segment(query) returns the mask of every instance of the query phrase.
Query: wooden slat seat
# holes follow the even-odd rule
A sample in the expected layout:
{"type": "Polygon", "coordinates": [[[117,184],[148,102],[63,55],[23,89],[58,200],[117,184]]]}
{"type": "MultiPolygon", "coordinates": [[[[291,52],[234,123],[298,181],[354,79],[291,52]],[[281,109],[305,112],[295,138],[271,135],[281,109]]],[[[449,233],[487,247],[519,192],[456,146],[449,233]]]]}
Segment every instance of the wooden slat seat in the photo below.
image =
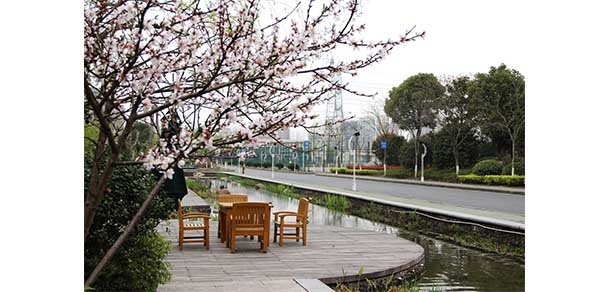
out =
{"type": "Polygon", "coordinates": [[[178,201],[179,241],[179,247],[182,251],[184,243],[203,243],[207,250],[209,250],[209,215],[204,213],[196,212],[187,213],[183,213],[182,210],[181,200],[178,201]],[[204,236],[185,236],[184,231],[188,231],[196,230],[200,230],[204,232],[204,236]],[[193,221],[194,218],[197,221],[193,221]]]}
{"type": "Polygon", "coordinates": [[[282,211],[274,212],[274,242],[277,242],[278,234],[280,238],[279,245],[283,247],[283,239],[296,239],[297,243],[301,238],[303,241],[303,245],[306,246],[307,235],[308,213],[309,201],[304,198],[300,198],[297,212],[291,211],[282,211]],[[284,228],[295,228],[295,234],[288,234],[284,233],[284,228]],[[286,221],[286,218],[294,218],[296,221],[286,221]],[[302,230],[302,236],[301,233],[301,228],[302,230]]]}

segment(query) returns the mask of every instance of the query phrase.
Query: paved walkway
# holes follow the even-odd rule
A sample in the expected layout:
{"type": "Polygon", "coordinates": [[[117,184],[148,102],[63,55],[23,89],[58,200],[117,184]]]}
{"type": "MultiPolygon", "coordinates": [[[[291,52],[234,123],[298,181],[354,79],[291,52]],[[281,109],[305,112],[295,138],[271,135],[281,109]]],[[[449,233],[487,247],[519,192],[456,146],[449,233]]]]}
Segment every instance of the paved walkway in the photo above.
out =
{"type": "Polygon", "coordinates": [[[209,213],[210,211],[210,207],[209,203],[202,198],[193,191],[189,189],[188,188],[188,193],[181,200],[182,207],[185,208],[189,209],[194,212],[200,212],[209,213]]]}
{"type": "Polygon", "coordinates": [[[367,200],[389,205],[449,216],[461,219],[521,230],[525,230],[525,199],[523,195],[475,190],[451,189],[453,188],[413,185],[389,182],[357,180],[358,191],[351,191],[352,180],[344,177],[334,177],[276,172],[275,178],[271,178],[271,171],[247,169],[245,175],[235,172],[226,172],[228,174],[277,183],[289,185],[300,188],[344,195],[350,197],[367,200]]]}
{"type": "Polygon", "coordinates": [[[201,244],[185,244],[183,252],[179,250],[177,240],[177,220],[169,220],[160,224],[157,229],[172,242],[172,250],[166,259],[171,265],[172,277],[171,282],[159,287],[158,291],[255,291],[308,291],[312,292],[333,291],[318,280],[330,284],[355,280],[361,267],[365,270],[361,279],[387,276],[402,271],[409,271],[420,266],[424,257],[424,249],[413,242],[391,235],[361,229],[309,224],[307,247],[292,240],[285,241],[283,248],[271,242],[268,254],[260,252],[258,241],[245,238],[237,238],[237,253],[231,254],[229,249],[216,237],[217,221],[212,221],[211,226],[212,242],[209,250],[205,250],[201,244]]]}

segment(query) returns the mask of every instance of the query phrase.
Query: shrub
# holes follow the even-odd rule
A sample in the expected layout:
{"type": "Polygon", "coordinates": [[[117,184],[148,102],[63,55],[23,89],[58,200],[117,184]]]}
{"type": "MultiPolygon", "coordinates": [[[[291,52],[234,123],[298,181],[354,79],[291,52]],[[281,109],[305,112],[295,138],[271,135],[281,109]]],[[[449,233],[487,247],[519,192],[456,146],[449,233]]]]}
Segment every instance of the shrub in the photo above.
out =
{"type": "MultiPolygon", "coordinates": [[[[357,165],[356,168],[359,169],[376,170],[382,170],[384,169],[383,165],[357,165]]],[[[402,166],[396,165],[386,165],[386,168],[389,169],[397,169],[401,167],[402,166]]],[[[352,165],[347,165],[346,167],[347,169],[351,169],[352,167],[352,165]]]]}
{"type": "Polygon", "coordinates": [[[400,162],[399,160],[400,148],[404,140],[404,138],[395,134],[387,134],[378,136],[373,142],[372,146],[372,150],[375,154],[379,161],[384,162],[384,151],[386,156],[386,164],[398,165],[400,162]],[[385,151],[381,149],[381,141],[387,141],[387,148],[385,151]]]}
{"type": "Polygon", "coordinates": [[[267,161],[266,161],[262,163],[262,167],[265,168],[270,168],[271,166],[271,162],[267,161]]]}
{"type": "MultiPolygon", "coordinates": [[[[363,169],[361,170],[357,168],[355,172],[358,175],[383,175],[383,170],[363,169]]],[[[351,168],[330,168],[330,173],[334,173],[336,169],[338,174],[353,174],[353,169],[351,168]]]]}
{"type": "MultiPolygon", "coordinates": [[[[434,137],[434,144],[432,145],[433,151],[432,159],[434,168],[441,169],[447,169],[451,168],[455,169],[455,160],[452,145],[452,132],[451,134],[452,127],[449,125],[442,128],[434,137]]],[[[475,135],[474,131],[469,131],[466,135],[458,148],[458,155],[460,168],[470,167],[478,161],[480,143],[475,135]]]]}
{"type": "MultiPolygon", "coordinates": [[[[93,288],[98,291],[156,291],[158,285],[168,282],[171,276],[169,264],[164,260],[170,249],[170,244],[156,232],[155,228],[162,219],[166,219],[172,210],[173,201],[164,192],[160,192],[154,199],[144,216],[134,230],[97,278],[93,288]]],[[[154,186],[156,181],[152,175],[139,166],[123,166],[115,169],[108,187],[109,191],[104,197],[98,208],[89,236],[85,242],[85,278],[90,274],[106,252],[122,232],[145,199],[147,194],[154,186]]],[[[85,162],[85,191],[87,191],[91,162],[85,162]]]]}
{"type": "MultiPolygon", "coordinates": [[[[401,166],[407,169],[414,169],[415,153],[415,140],[410,140],[403,143],[400,149],[400,155],[399,157],[401,166]]],[[[428,133],[419,137],[420,145],[420,156],[423,152],[423,146],[421,146],[421,142],[427,145],[427,154],[424,159],[425,165],[427,167],[431,167],[432,165],[434,155],[433,150],[434,152],[434,133],[428,133]]],[[[421,164],[420,157],[418,159],[418,169],[421,169],[421,164]]]]}
{"type": "Polygon", "coordinates": [[[284,167],[283,163],[279,162],[275,162],[277,163],[274,163],[274,165],[278,170],[283,168],[284,167]]]}
{"type": "Polygon", "coordinates": [[[501,161],[495,160],[483,160],[475,164],[475,165],[472,169],[473,174],[480,175],[501,175],[502,173],[503,166],[501,161]]]}
{"type": "Polygon", "coordinates": [[[469,175],[461,175],[457,178],[463,183],[480,184],[495,185],[518,186],[525,186],[525,176],[496,175],[487,175],[483,176],[471,174],[469,175]]]}
{"type": "Polygon", "coordinates": [[[300,169],[299,164],[295,164],[291,162],[292,163],[288,163],[287,166],[287,168],[290,170],[294,170],[294,169],[298,170],[300,169]]]}
{"type": "MultiPolygon", "coordinates": [[[[524,160],[520,159],[515,159],[515,174],[518,175],[525,175],[525,164],[524,160]]],[[[509,163],[505,166],[504,166],[502,174],[505,175],[511,175],[511,171],[512,163],[509,163]]]]}

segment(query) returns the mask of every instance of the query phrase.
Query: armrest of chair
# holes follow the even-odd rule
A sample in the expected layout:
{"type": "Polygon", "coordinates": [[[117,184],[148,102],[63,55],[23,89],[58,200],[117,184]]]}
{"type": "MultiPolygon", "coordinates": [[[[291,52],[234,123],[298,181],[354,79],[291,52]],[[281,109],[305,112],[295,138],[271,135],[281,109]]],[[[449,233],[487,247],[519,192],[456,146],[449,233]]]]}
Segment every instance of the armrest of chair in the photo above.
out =
{"type": "Polygon", "coordinates": [[[283,214],[297,214],[296,212],[292,211],[276,211],[278,212],[273,212],[274,218],[274,220],[277,220],[278,219],[278,215],[283,214]]]}
{"type": "Polygon", "coordinates": [[[294,216],[298,219],[300,219],[304,221],[305,217],[306,216],[300,215],[299,214],[292,212],[294,213],[291,213],[279,214],[280,220],[280,224],[283,224],[284,222],[285,217],[294,216]]]}

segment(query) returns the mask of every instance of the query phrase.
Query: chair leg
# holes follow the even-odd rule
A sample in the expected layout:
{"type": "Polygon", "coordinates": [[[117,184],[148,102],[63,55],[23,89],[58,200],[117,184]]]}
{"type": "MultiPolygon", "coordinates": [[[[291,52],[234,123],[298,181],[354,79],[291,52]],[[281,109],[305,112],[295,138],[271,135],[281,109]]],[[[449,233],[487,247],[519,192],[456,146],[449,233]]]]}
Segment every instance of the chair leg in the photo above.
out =
{"type": "Polygon", "coordinates": [[[277,234],[278,236],[277,230],[278,232],[277,227],[277,226],[278,225],[274,224],[274,238],[273,242],[276,243],[277,241],[277,234]]]}
{"type": "Polygon", "coordinates": [[[181,228],[179,231],[179,247],[182,252],[183,249],[184,233],[184,232],[181,228]]]}
{"type": "Polygon", "coordinates": [[[307,226],[306,222],[303,226],[303,245],[306,246],[307,234],[307,226]]]}
{"type": "Polygon", "coordinates": [[[206,250],[209,250],[210,241],[209,232],[209,227],[207,227],[204,231],[205,241],[204,246],[205,244],[206,250]]]}
{"type": "Polygon", "coordinates": [[[230,240],[231,253],[235,253],[236,251],[236,244],[235,240],[236,236],[232,234],[230,239],[227,240],[230,240]]]}
{"type": "Polygon", "coordinates": [[[295,231],[296,235],[296,241],[299,242],[300,234],[300,228],[298,227],[296,227],[296,233],[295,231]]]}
{"type": "Polygon", "coordinates": [[[263,252],[266,253],[268,252],[269,241],[269,237],[267,232],[267,236],[263,236],[263,239],[261,243],[262,244],[263,252]]]}
{"type": "Polygon", "coordinates": [[[283,246],[283,233],[284,229],[283,225],[280,225],[279,230],[279,246],[283,246]]]}

